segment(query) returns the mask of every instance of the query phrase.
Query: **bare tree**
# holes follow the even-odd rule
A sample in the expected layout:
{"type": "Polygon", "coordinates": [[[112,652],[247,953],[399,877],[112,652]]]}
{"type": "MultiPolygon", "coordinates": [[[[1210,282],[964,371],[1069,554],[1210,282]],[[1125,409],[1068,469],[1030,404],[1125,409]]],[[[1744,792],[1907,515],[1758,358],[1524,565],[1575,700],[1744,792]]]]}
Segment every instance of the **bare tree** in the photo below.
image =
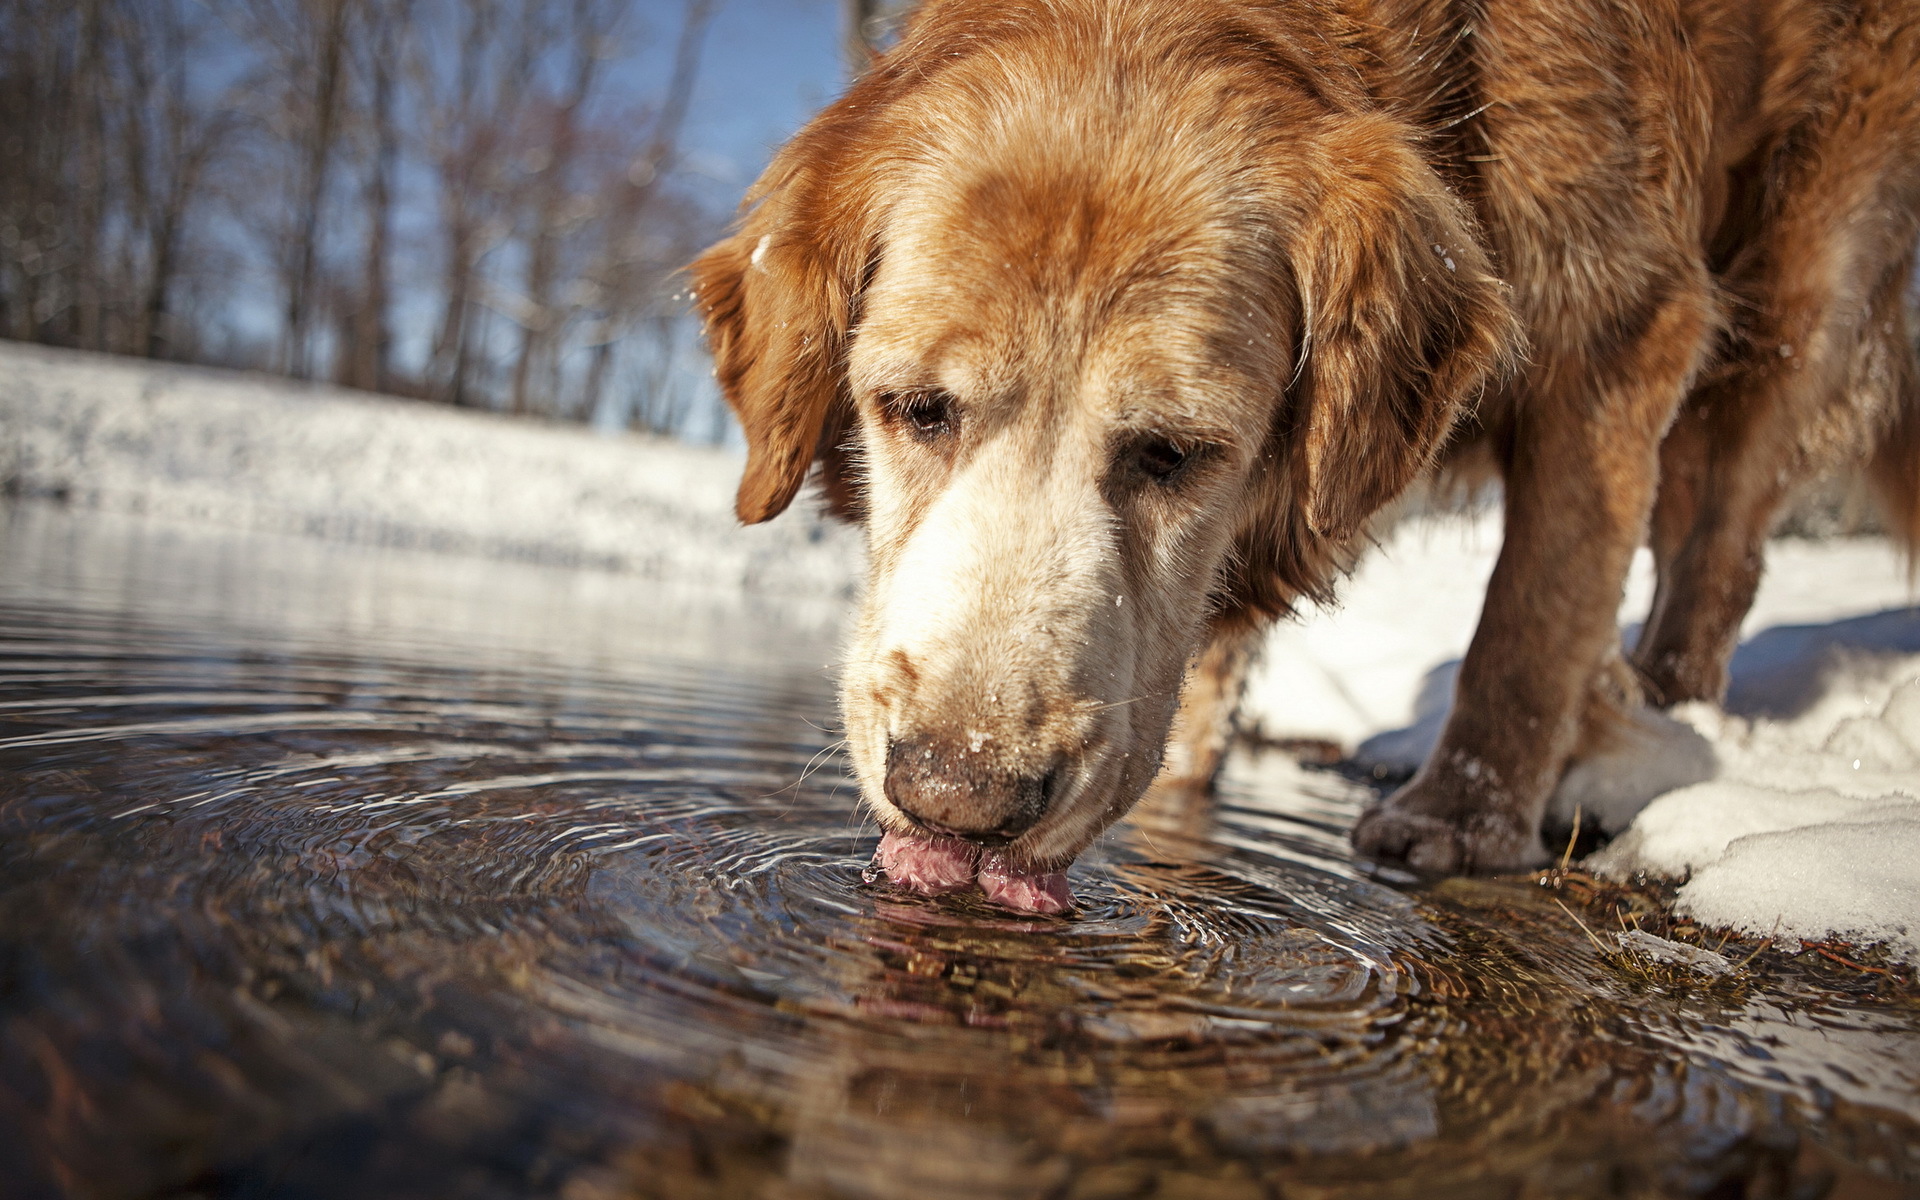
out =
{"type": "Polygon", "coordinates": [[[72,97],[68,111],[75,152],[76,172],[73,190],[66,200],[72,215],[72,253],[68,275],[72,308],[72,336],[79,345],[105,349],[102,333],[102,244],[107,220],[105,208],[108,158],[106,126],[108,107],[104,94],[107,77],[106,23],[103,0],[81,0],[76,9],[79,19],[75,67],[70,83],[72,97]]]}
{"type": "Polygon", "coordinates": [[[342,348],[337,376],[344,384],[378,392],[393,389],[392,271],[393,229],[400,141],[396,112],[399,66],[411,8],[404,0],[360,0],[360,21],[353,42],[352,69],[360,84],[356,107],[365,166],[360,205],[364,230],[359,292],[343,305],[342,348]]]}
{"type": "Polygon", "coordinates": [[[0,139],[0,332],[24,340],[40,340],[51,312],[48,300],[57,246],[65,239],[64,206],[58,203],[67,181],[62,135],[66,125],[64,108],[72,93],[64,80],[73,67],[65,51],[70,26],[78,23],[79,13],[71,9],[54,13],[46,3],[33,0],[5,0],[0,3],[0,129],[7,131],[0,139]]]}
{"type": "Polygon", "coordinates": [[[530,177],[523,294],[519,298],[520,340],[513,371],[510,406],[514,413],[530,412],[529,382],[535,379],[550,394],[558,389],[557,349],[566,315],[555,293],[560,280],[563,244],[590,216],[590,202],[573,187],[575,162],[582,148],[584,114],[608,56],[623,6],[603,0],[571,0],[562,44],[563,80],[559,94],[537,112],[530,128],[534,138],[523,159],[530,177]]]}
{"type": "Polygon", "coordinates": [[[203,192],[205,179],[234,128],[227,109],[192,91],[192,68],[208,37],[204,11],[186,4],[118,4],[111,18],[117,26],[114,44],[125,57],[117,74],[125,88],[114,104],[120,115],[119,162],[126,178],[128,255],[125,276],[126,294],[140,297],[137,311],[131,315],[124,344],[116,348],[153,357],[169,357],[180,340],[171,320],[171,302],[181,271],[190,215],[203,192]]]}
{"type": "Polygon", "coordinates": [[[349,41],[358,0],[223,0],[221,9],[253,58],[254,68],[242,92],[255,133],[256,182],[263,195],[243,199],[266,244],[278,287],[282,320],[278,366],[298,379],[312,376],[319,303],[326,289],[322,275],[329,230],[327,207],[340,153],[349,41]]]}
{"type": "Polygon", "coordinates": [[[589,417],[600,408],[619,337],[660,298],[661,285],[674,264],[665,268],[647,241],[642,218],[651,209],[658,211],[662,181],[677,159],[679,138],[697,75],[701,47],[714,9],[714,0],[687,0],[669,82],[645,147],[609,185],[602,243],[594,270],[585,278],[586,290],[594,302],[589,335],[589,361],[578,412],[589,417]]]}
{"type": "Polygon", "coordinates": [[[718,220],[680,190],[679,142],[716,0],[677,0],[679,26],[664,79],[633,72],[638,0],[0,0],[0,335],[164,357],[202,356],[311,377],[329,352],[332,377],[353,385],[561,416],[591,416],[616,395],[638,421],[653,428],[683,424],[693,350],[669,281],[718,220]],[[398,315],[426,309],[432,317],[410,328],[398,315]]]}
{"type": "Polygon", "coordinates": [[[313,54],[312,101],[301,129],[300,177],[287,261],[286,370],[297,379],[311,377],[310,331],[321,233],[321,212],[338,139],[340,100],[345,63],[350,0],[302,0],[295,8],[297,30],[313,54]]]}
{"type": "Polygon", "coordinates": [[[105,32],[101,0],[64,4],[56,0],[9,0],[0,11],[5,56],[0,147],[5,169],[0,174],[0,248],[5,250],[11,333],[26,339],[98,347],[101,322],[99,318],[103,181],[109,160],[105,143],[105,32]]]}
{"type": "Polygon", "coordinates": [[[416,93],[427,115],[426,136],[438,183],[442,249],[442,314],[434,338],[427,375],[437,395],[455,404],[478,403],[474,375],[479,364],[481,307],[488,291],[481,264],[510,233],[503,170],[519,101],[531,91],[536,66],[549,47],[550,32],[536,0],[473,0],[453,6],[458,48],[450,70],[437,62],[425,46],[413,58],[416,93]]]}
{"type": "Polygon", "coordinates": [[[92,0],[74,7],[40,0],[9,0],[0,6],[0,128],[9,135],[0,139],[0,330],[13,336],[97,349],[160,355],[173,351],[172,297],[182,270],[193,213],[232,126],[206,88],[193,85],[192,67],[207,45],[208,14],[187,0],[92,0]]]}
{"type": "Polygon", "coordinates": [[[843,51],[850,73],[857,76],[866,71],[876,56],[889,44],[901,23],[918,0],[843,0],[843,51]]]}

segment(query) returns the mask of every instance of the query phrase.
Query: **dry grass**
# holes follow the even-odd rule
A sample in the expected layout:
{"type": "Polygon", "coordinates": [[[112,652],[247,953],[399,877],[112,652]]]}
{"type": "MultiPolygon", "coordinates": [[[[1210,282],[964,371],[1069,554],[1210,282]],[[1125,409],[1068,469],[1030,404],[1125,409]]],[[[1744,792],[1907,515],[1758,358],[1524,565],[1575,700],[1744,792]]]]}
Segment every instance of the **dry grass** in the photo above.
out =
{"type": "Polygon", "coordinates": [[[1791,938],[1757,937],[1730,930],[1705,927],[1673,912],[1677,883],[1671,881],[1619,882],[1603,879],[1571,865],[1563,858],[1562,864],[1533,876],[1593,941],[1603,961],[1635,982],[1667,989],[1719,990],[1743,988],[1752,983],[1804,988],[1852,999],[1868,999],[1920,1010],[1920,983],[1913,968],[1895,958],[1885,946],[1859,946],[1837,941],[1809,942],[1791,938]],[[1712,951],[1730,960],[1736,969],[1723,976],[1711,977],[1681,964],[1657,961],[1641,954],[1616,950],[1613,939],[1599,934],[1634,929],[1677,943],[1712,951]]]}

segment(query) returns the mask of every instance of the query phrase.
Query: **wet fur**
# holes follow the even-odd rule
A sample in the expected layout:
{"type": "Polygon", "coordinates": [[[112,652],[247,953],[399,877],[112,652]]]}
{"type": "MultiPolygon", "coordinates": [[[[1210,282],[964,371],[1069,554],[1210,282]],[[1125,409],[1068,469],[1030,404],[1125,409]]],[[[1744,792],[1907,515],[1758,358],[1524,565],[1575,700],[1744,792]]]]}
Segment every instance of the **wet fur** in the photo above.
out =
{"type": "Polygon", "coordinates": [[[738,515],[759,522],[787,507],[813,468],[830,508],[868,527],[871,578],[841,687],[851,756],[865,799],[887,826],[988,827],[1049,786],[1046,814],[1005,849],[1033,867],[1063,865],[1139,798],[1160,768],[1188,663],[1200,660],[1162,787],[1203,788],[1218,760],[1251,633],[1304,598],[1325,599],[1373,514],[1436,462],[1485,462],[1504,480],[1508,531],[1446,733],[1428,766],[1356,827],[1358,852],[1442,871],[1511,869],[1538,860],[1541,807],[1564,769],[1635,703],[1717,699],[1775,510],[1794,482],[1845,460],[1870,460],[1896,530],[1920,535],[1920,393],[1906,314],[1920,187],[1920,3],[1775,0],[1361,0],[1314,6],[1187,0],[929,0],[896,49],[782,150],[751,194],[740,228],[693,267],[720,381],[750,443],[738,515]],[[1653,614],[1629,663],[1612,623],[1632,550],[1650,538],[1661,574],[1653,614]],[[1193,452],[1171,483],[1140,473],[1156,443],[1193,452]],[[950,437],[913,424],[929,394],[952,397],[950,437]]]}

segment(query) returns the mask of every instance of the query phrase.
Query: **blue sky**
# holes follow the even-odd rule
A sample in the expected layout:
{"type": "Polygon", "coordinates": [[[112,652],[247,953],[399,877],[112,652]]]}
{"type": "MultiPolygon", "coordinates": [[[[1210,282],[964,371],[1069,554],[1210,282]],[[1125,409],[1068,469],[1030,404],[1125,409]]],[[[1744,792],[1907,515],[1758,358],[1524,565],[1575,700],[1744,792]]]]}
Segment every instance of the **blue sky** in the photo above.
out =
{"type": "MultiPolygon", "coordinates": [[[[689,108],[683,143],[687,169],[702,179],[701,192],[729,210],[760,171],[774,149],[839,92],[846,80],[841,50],[841,3],[837,0],[720,0],[704,46],[697,88],[689,108]]],[[[642,0],[641,11],[650,40],[630,68],[663,79],[683,10],[679,0],[642,0]]]]}

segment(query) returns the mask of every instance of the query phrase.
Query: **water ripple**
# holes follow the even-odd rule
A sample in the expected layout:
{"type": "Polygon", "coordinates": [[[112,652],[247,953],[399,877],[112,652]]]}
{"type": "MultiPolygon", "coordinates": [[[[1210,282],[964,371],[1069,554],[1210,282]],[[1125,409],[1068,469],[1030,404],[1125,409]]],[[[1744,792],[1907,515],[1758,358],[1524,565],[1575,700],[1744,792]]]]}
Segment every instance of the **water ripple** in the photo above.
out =
{"type": "MultiPolygon", "coordinates": [[[[1523,886],[1463,883],[1404,893],[1354,874],[1343,839],[1364,790],[1272,759],[1238,762],[1216,808],[1146,814],[1103,839],[1070,873],[1079,904],[1071,919],[1015,917],[968,898],[913,898],[863,878],[878,835],[859,815],[831,734],[825,645],[785,644],[747,663],[644,615],[644,597],[602,612],[558,607],[545,576],[504,577],[485,602],[525,611],[448,617],[454,628],[567,628],[568,647],[543,655],[531,633],[448,644],[444,627],[324,636],[366,597],[428,576],[371,561],[309,574],[316,589],[276,625],[245,574],[227,580],[252,624],[207,610],[209,590],[103,576],[85,587],[50,567],[47,546],[87,546],[84,530],[41,545],[15,527],[12,554],[40,570],[0,581],[0,1126],[0,1175],[47,1194],[567,1195],[959,1196],[1709,1194],[1826,1171],[1920,1179],[1908,1077],[1871,1059],[1912,1046],[1913,1022],[1829,1013],[1817,1037],[1853,1048],[1818,1065],[1762,1013],[1633,995],[1523,886]]],[[[172,570],[202,579],[189,541],[172,570]]],[[[480,602],[450,589],[441,607],[480,602]]]]}

